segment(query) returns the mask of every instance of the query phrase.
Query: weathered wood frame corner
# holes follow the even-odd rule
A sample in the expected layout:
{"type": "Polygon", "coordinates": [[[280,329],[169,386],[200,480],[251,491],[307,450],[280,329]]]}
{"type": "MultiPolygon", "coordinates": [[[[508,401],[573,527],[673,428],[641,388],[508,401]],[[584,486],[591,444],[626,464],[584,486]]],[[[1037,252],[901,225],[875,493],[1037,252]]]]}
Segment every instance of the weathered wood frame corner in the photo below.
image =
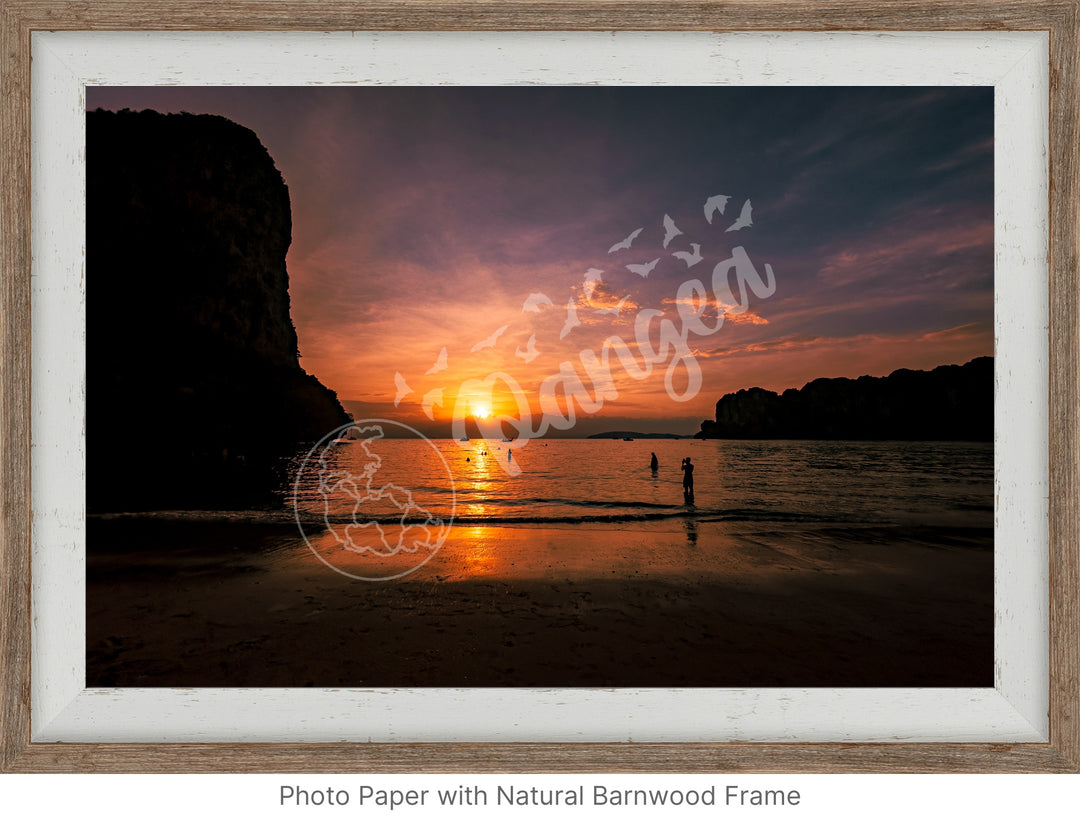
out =
{"type": "Polygon", "coordinates": [[[67,2],[0,0],[0,439],[0,769],[7,772],[572,772],[1080,772],[1080,407],[1079,219],[1080,215],[1079,0],[960,0],[946,5],[930,2],[804,2],[800,0],[607,1],[565,0],[560,2],[403,0],[392,2],[211,0],[67,2]],[[793,744],[701,743],[625,744],[469,743],[393,744],[51,744],[30,740],[31,616],[30,407],[31,33],[58,30],[257,30],[830,31],[1047,31],[1050,39],[1050,240],[1049,512],[1050,562],[1049,742],[1045,743],[793,744]]]}

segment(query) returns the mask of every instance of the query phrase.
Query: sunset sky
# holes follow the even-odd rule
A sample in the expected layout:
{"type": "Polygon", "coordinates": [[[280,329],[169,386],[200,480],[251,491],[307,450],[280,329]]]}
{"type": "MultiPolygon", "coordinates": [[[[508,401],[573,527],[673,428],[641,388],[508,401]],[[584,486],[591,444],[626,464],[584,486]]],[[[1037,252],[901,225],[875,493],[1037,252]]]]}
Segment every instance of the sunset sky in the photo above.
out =
{"type": "MultiPolygon", "coordinates": [[[[691,401],[675,402],[664,392],[664,363],[643,380],[615,372],[616,396],[574,430],[578,435],[616,428],[694,433],[723,394],[754,385],[781,391],[821,376],[884,375],[898,368],[930,368],[993,353],[993,92],[991,88],[351,87],[255,88],[87,88],[87,107],[221,114],[255,131],[287,181],[292,202],[293,240],[288,257],[292,307],[304,368],[335,390],[353,416],[398,418],[433,436],[444,435],[461,382],[504,371],[520,385],[535,410],[541,381],[616,335],[633,344],[635,314],[653,308],[674,319],[676,289],[689,278],[710,282],[713,266],[741,245],[763,276],[766,262],[776,275],[776,292],[727,317],[717,334],[688,339],[701,370],[702,389],[691,401]],[[707,223],[704,202],[719,194],[731,196],[722,215],[707,223]],[[727,232],[748,199],[752,202],[752,226],[727,232]],[[691,267],[671,254],[699,243],[702,260],[691,267]],[[683,232],[663,247],[665,214],[683,232]],[[534,312],[522,309],[532,293],[552,299],[534,312]],[[627,250],[607,251],[638,228],[644,228],[627,250]],[[659,259],[646,278],[625,269],[659,259]],[[591,268],[601,271],[599,285],[584,283],[591,268]],[[505,327],[491,347],[476,347],[505,327]],[[567,325],[569,302],[580,325],[567,325]]],[[[469,401],[470,411],[505,409],[505,394],[469,401]]]]}

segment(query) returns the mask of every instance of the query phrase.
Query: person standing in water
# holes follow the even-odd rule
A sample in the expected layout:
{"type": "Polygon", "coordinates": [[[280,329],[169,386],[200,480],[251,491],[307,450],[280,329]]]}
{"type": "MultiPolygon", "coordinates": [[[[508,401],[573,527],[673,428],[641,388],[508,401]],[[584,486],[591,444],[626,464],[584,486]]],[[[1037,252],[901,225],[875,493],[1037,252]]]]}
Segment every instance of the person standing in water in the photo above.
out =
{"type": "Polygon", "coordinates": [[[687,498],[693,498],[694,494],[694,485],[693,474],[694,466],[691,461],[691,457],[687,457],[683,460],[682,467],[684,474],[683,480],[684,494],[687,498]]]}
{"type": "Polygon", "coordinates": [[[650,467],[651,471],[655,474],[658,470],[659,465],[657,455],[653,452],[651,454],[650,467]]]}

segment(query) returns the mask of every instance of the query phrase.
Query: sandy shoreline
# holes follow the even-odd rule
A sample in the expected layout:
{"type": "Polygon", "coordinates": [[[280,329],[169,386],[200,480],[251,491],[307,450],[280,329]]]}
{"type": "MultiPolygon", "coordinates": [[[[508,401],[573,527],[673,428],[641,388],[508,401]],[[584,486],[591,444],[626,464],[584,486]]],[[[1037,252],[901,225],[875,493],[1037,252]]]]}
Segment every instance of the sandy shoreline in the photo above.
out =
{"type": "Polygon", "coordinates": [[[455,527],[435,558],[405,578],[376,583],[347,579],[324,565],[303,545],[294,524],[125,518],[88,520],[88,686],[988,686],[993,682],[993,543],[989,528],[867,527],[688,521],[652,525],[455,527]]]}

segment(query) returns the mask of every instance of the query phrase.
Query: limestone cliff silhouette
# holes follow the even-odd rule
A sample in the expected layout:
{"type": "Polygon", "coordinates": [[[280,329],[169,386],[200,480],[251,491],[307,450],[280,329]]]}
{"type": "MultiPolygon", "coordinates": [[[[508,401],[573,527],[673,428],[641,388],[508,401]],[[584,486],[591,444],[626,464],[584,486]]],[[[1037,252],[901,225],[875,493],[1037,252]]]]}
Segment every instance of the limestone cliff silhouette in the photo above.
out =
{"type": "Polygon", "coordinates": [[[698,438],[792,439],[941,440],[989,441],[993,439],[994,372],[992,356],[978,357],[962,366],[944,365],[929,371],[900,369],[885,377],[816,379],[799,389],[788,389],[781,394],[756,387],[725,395],[716,404],[716,419],[703,421],[698,438]]]}
{"type": "Polygon", "coordinates": [[[87,114],[87,237],[86,260],[87,342],[87,503],[90,511],[160,508],[224,508],[268,504],[281,482],[280,457],[349,420],[336,395],[299,366],[296,332],[291,319],[286,254],[292,238],[289,190],[269,154],[252,131],[219,116],[99,110],[87,114]]]}

